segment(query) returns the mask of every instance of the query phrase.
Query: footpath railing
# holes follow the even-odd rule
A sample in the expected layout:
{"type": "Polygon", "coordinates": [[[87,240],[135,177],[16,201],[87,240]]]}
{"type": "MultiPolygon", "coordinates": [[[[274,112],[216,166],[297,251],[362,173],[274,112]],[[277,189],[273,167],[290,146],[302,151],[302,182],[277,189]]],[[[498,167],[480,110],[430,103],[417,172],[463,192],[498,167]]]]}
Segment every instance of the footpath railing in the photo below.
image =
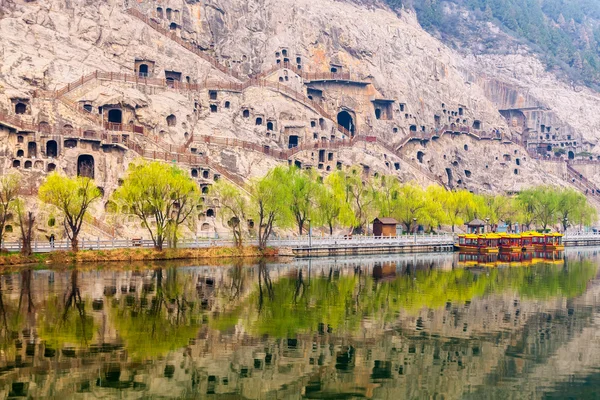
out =
{"type": "Polygon", "coordinates": [[[571,243],[583,243],[587,242],[596,243],[600,243],[600,232],[567,232],[563,238],[563,242],[566,244],[571,243]]]}
{"type": "Polygon", "coordinates": [[[134,8],[128,8],[126,12],[142,21],[156,31],[172,40],[189,51],[211,64],[214,67],[225,74],[230,75],[238,79],[240,75],[220,63],[213,57],[206,54],[196,47],[180,38],[175,32],[168,30],[158,23],[154,21],[138,10],[134,8]]]}
{"type": "MultiPolygon", "coordinates": [[[[452,234],[430,235],[421,234],[390,237],[355,236],[353,237],[310,237],[306,236],[291,238],[275,238],[268,241],[268,247],[283,247],[296,249],[319,248],[364,248],[418,246],[450,246],[454,244],[454,238],[452,234]]],[[[91,239],[80,239],[78,247],[82,250],[98,250],[132,248],[153,248],[153,240],[135,239],[113,239],[109,240],[91,239]]],[[[233,240],[226,238],[220,239],[196,238],[194,239],[185,239],[178,242],[177,248],[201,248],[234,246],[233,240]]],[[[32,250],[37,253],[41,253],[59,250],[71,250],[70,241],[66,240],[55,241],[52,245],[49,241],[36,241],[32,242],[32,250]]],[[[6,250],[15,252],[21,249],[21,242],[3,242],[2,247],[6,250]]],[[[245,245],[258,245],[257,240],[246,240],[245,245]]]]}

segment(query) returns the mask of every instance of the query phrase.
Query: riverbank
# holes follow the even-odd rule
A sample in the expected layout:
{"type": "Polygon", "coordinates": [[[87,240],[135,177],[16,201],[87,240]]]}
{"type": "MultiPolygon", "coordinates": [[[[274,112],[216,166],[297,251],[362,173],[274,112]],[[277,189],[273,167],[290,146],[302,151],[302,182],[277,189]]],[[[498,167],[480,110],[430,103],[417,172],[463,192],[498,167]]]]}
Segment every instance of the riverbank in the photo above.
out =
{"type": "Polygon", "coordinates": [[[144,262],[178,260],[224,260],[256,258],[272,258],[289,254],[281,249],[269,248],[262,250],[253,246],[239,247],[216,247],[193,249],[189,248],[181,249],[166,249],[162,251],[146,248],[112,249],[108,250],[81,250],[77,252],[67,251],[56,251],[45,253],[37,253],[30,256],[24,256],[18,253],[0,254],[0,267],[35,265],[50,265],[54,264],[69,265],[88,263],[123,262],[144,262]]]}

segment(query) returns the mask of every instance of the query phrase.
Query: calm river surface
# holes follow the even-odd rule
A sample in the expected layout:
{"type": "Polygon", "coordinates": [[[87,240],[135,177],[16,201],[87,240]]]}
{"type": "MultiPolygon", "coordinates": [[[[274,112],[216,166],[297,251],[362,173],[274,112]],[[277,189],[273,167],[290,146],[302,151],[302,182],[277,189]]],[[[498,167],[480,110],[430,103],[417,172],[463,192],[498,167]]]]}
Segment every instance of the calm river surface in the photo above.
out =
{"type": "Polygon", "coordinates": [[[278,264],[212,266],[161,264],[134,267],[117,265],[58,270],[21,270],[0,275],[0,398],[27,396],[31,398],[102,398],[350,399],[357,398],[388,399],[507,399],[600,398],[600,249],[571,249],[548,260],[535,256],[523,263],[479,261],[453,254],[403,255],[307,260],[278,264]]]}

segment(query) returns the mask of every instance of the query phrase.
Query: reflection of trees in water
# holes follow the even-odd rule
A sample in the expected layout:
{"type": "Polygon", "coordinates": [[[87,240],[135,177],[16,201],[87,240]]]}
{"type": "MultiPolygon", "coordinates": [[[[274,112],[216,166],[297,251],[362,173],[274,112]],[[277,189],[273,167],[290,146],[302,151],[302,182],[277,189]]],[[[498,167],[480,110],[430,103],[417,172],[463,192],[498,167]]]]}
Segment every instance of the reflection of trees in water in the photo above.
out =
{"type": "Polygon", "coordinates": [[[147,291],[139,298],[125,296],[115,303],[110,312],[110,317],[118,331],[120,337],[125,343],[129,353],[136,359],[163,355],[170,351],[186,346],[196,335],[202,322],[201,308],[194,299],[196,295],[194,283],[185,275],[181,276],[177,269],[173,267],[165,269],[159,268],[154,270],[153,278],[156,282],[156,289],[153,296],[147,291]]]}
{"type": "MultiPolygon", "coordinates": [[[[336,330],[341,334],[352,332],[360,326],[361,319],[368,318],[382,323],[396,321],[401,313],[414,314],[423,309],[439,309],[450,303],[462,304],[489,294],[515,291],[521,298],[546,299],[561,296],[571,299],[585,292],[587,283],[595,276],[598,267],[589,260],[570,262],[568,269],[553,264],[537,264],[531,267],[503,269],[491,269],[480,272],[463,269],[443,270],[432,269],[429,263],[419,270],[408,265],[404,274],[396,276],[396,265],[384,265],[374,269],[375,278],[362,274],[359,269],[353,274],[342,275],[332,267],[323,275],[313,277],[307,285],[305,281],[305,271],[301,269],[274,282],[270,279],[270,270],[264,263],[258,266],[258,288],[231,313],[230,324],[236,324],[239,317],[250,332],[260,335],[267,334],[282,337],[321,330],[324,325],[336,330]],[[386,278],[386,268],[391,271],[386,278]]],[[[422,329],[425,323],[422,319],[418,324],[422,329]]],[[[219,326],[227,330],[232,326],[219,326]]]]}
{"type": "Polygon", "coordinates": [[[82,298],[80,290],[79,277],[80,272],[75,268],[70,273],[69,282],[63,295],[60,299],[58,295],[52,295],[47,298],[44,305],[44,312],[38,313],[39,336],[46,343],[46,347],[53,351],[65,348],[71,351],[87,347],[93,339],[94,334],[95,322],[92,316],[86,310],[86,303],[82,298]]]}

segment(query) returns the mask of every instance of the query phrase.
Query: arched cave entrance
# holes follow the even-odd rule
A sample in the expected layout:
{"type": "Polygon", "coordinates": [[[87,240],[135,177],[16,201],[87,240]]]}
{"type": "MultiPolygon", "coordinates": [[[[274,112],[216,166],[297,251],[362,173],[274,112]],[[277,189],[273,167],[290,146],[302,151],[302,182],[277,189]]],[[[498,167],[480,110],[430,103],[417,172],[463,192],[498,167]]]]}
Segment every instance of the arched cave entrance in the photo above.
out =
{"type": "Polygon", "coordinates": [[[26,104],[20,102],[15,105],[15,113],[18,114],[25,114],[27,110],[27,108],[26,104]]]}
{"type": "Polygon", "coordinates": [[[58,153],[58,151],[57,142],[54,140],[49,140],[46,144],[46,156],[49,157],[57,157],[58,153]]]}
{"type": "Polygon", "coordinates": [[[122,122],[122,111],[119,109],[110,109],[108,113],[108,122],[117,124],[121,124],[122,122]]]}
{"type": "Polygon", "coordinates": [[[355,130],[355,125],[352,116],[346,111],[341,111],[337,116],[337,120],[338,124],[344,128],[349,132],[350,132],[350,136],[354,136],[355,130]]]}
{"type": "Polygon", "coordinates": [[[79,155],[77,163],[77,176],[88,177],[93,179],[94,175],[95,165],[93,156],[89,155],[79,155]]]}
{"type": "Polygon", "coordinates": [[[569,151],[568,154],[568,159],[572,159],[571,160],[575,158],[575,155],[573,151],[569,151]]]}
{"type": "Polygon", "coordinates": [[[148,77],[148,65],[146,64],[140,64],[139,69],[139,77],[143,78],[148,77]]]}

